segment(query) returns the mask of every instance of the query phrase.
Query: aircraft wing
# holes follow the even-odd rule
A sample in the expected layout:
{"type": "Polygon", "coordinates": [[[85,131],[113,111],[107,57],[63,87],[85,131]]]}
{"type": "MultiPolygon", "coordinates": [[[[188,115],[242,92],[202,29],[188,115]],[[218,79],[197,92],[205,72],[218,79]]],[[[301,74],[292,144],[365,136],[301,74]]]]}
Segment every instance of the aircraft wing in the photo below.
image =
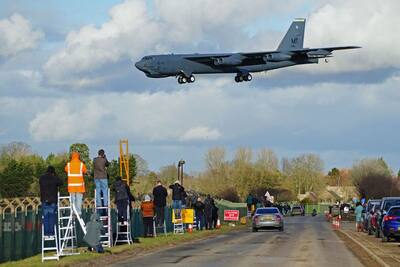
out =
{"type": "Polygon", "coordinates": [[[234,66],[244,66],[253,65],[264,64],[268,61],[279,61],[294,60],[305,57],[312,58],[320,58],[331,57],[332,51],[336,50],[355,49],[362,47],[356,46],[338,46],[336,47],[310,48],[304,48],[296,49],[285,51],[271,51],[257,52],[243,53],[223,54],[201,55],[189,55],[185,57],[186,59],[217,68],[219,67],[234,66]]]}

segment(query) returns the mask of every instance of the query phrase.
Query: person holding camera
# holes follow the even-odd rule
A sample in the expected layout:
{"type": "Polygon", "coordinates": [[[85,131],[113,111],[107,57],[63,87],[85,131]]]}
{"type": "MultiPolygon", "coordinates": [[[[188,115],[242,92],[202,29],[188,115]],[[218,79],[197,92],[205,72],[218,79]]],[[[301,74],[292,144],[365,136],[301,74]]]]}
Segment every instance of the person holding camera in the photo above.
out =
{"type": "Polygon", "coordinates": [[[97,157],[93,159],[94,175],[93,173],[96,190],[96,206],[99,207],[107,207],[108,205],[108,180],[107,169],[106,169],[109,165],[109,163],[106,157],[105,152],[102,148],[98,152],[98,157],[97,157]],[[103,196],[103,202],[102,204],[101,197],[101,193],[103,196]]]}

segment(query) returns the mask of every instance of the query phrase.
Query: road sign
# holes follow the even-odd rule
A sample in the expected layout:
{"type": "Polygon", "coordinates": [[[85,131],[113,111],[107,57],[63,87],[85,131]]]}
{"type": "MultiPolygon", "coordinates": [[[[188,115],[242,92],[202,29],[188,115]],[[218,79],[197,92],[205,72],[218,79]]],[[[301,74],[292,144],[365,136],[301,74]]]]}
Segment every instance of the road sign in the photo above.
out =
{"type": "Polygon", "coordinates": [[[224,221],[239,221],[239,210],[224,210],[224,221]]]}

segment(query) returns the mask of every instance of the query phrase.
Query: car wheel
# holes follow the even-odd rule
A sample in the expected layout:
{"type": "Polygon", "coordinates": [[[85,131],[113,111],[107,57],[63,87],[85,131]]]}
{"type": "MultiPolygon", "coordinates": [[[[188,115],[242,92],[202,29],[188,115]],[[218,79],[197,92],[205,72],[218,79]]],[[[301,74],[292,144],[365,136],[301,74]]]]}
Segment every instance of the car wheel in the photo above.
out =
{"type": "Polygon", "coordinates": [[[382,242],[389,242],[390,241],[390,237],[389,236],[385,236],[382,232],[382,237],[381,238],[382,242]]]}
{"type": "Polygon", "coordinates": [[[253,227],[252,230],[252,232],[258,232],[258,229],[255,227],[253,227]]]}
{"type": "Polygon", "coordinates": [[[280,227],[279,230],[281,232],[285,231],[284,230],[284,227],[280,227]]]}

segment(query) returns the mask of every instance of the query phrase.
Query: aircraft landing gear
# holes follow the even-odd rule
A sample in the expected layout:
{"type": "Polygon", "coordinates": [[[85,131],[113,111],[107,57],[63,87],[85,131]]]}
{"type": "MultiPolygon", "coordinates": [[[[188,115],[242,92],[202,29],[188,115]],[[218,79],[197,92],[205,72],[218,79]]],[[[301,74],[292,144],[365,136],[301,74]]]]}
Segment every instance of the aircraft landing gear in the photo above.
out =
{"type": "Polygon", "coordinates": [[[240,82],[247,81],[251,81],[252,79],[252,75],[249,73],[245,74],[237,74],[235,77],[235,81],[239,83],[240,82]]]}
{"type": "Polygon", "coordinates": [[[179,75],[178,78],[178,83],[181,84],[187,83],[191,83],[195,82],[195,76],[191,75],[188,77],[187,77],[183,75],[179,75]]]}

